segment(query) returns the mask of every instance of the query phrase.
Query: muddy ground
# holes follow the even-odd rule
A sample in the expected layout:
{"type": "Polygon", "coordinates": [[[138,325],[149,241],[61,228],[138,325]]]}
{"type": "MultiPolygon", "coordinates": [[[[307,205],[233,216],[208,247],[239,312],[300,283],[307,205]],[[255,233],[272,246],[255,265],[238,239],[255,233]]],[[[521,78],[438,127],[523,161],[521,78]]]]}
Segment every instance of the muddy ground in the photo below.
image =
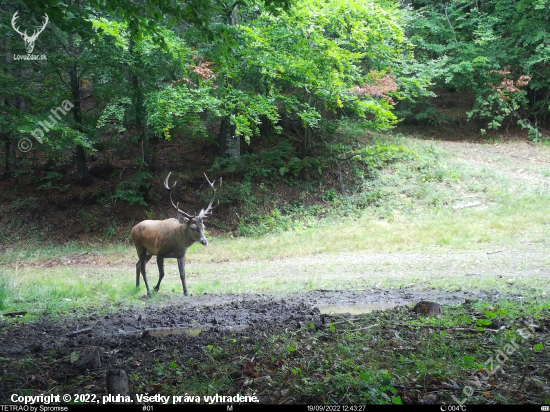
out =
{"type": "MultiPolygon", "coordinates": [[[[306,293],[281,296],[264,294],[242,295],[204,295],[194,298],[153,305],[140,310],[127,310],[115,313],[77,315],[57,320],[43,319],[27,324],[3,328],[0,338],[1,374],[6,376],[13,372],[10,367],[30,356],[39,364],[44,360],[38,374],[29,373],[16,379],[2,379],[0,403],[5,403],[12,393],[20,393],[22,389],[37,389],[51,391],[62,382],[69,382],[78,379],[79,374],[71,361],[71,353],[76,352],[81,358],[94,351],[99,352],[103,371],[114,367],[136,372],[155,363],[153,352],[169,354],[176,350],[184,355],[175,361],[184,366],[189,359],[203,357],[205,346],[215,344],[224,337],[243,335],[249,337],[251,344],[263,337],[266,331],[271,335],[300,328],[305,322],[320,326],[341,317],[340,312],[363,312],[374,309],[386,309],[395,305],[411,305],[422,300],[433,300],[445,305],[460,304],[469,299],[491,299],[490,294],[461,292],[450,295],[434,291],[379,291],[358,292],[344,291],[313,291],[306,293]],[[71,333],[87,329],[91,330],[71,337],[71,333]]],[[[104,383],[98,380],[91,389],[89,385],[83,390],[105,396],[104,383]]]]}

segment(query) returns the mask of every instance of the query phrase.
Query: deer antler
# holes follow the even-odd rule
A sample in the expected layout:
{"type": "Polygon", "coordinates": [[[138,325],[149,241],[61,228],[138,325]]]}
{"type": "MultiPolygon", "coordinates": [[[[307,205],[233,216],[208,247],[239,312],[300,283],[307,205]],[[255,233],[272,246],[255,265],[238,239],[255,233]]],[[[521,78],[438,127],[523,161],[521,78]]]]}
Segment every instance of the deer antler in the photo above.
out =
{"type": "Polygon", "coordinates": [[[46,20],[45,21],[42,27],[42,28],[37,31],[34,32],[32,38],[35,39],[37,38],[40,33],[44,30],[49,21],[49,18],[47,14],[45,13],[46,20]]]}
{"type": "Polygon", "coordinates": [[[17,21],[18,15],[18,11],[16,11],[13,16],[12,19],[12,26],[16,32],[22,36],[27,36],[26,33],[27,32],[23,33],[20,31],[19,31],[15,24],[16,19],[17,21]]]}
{"type": "Polygon", "coordinates": [[[195,215],[192,216],[179,209],[179,203],[178,201],[177,205],[173,203],[172,196],[172,189],[176,186],[177,182],[177,180],[171,188],[169,185],[169,180],[171,173],[171,171],[167,176],[164,183],[165,188],[169,191],[170,195],[170,200],[172,205],[176,210],[176,211],[189,219],[194,219],[195,215]]]}
{"type": "Polygon", "coordinates": [[[15,23],[18,17],[18,11],[16,11],[13,16],[12,19],[12,26],[16,32],[25,38],[29,39],[30,40],[36,40],[36,39],[40,33],[44,30],[47,25],[49,21],[49,16],[45,13],[46,20],[43,24],[41,29],[35,30],[34,31],[32,36],[28,36],[27,34],[27,30],[23,33],[16,27],[15,23]]]}
{"type": "Polygon", "coordinates": [[[218,198],[218,203],[216,206],[212,207],[213,202],[217,191],[222,185],[222,179],[220,176],[220,181],[219,185],[217,189],[214,187],[214,183],[209,180],[206,174],[204,174],[211,188],[213,189],[214,193],[212,198],[209,204],[206,209],[202,209],[200,212],[198,217],[202,219],[208,218],[211,214],[213,209],[215,209],[219,204],[219,200],[218,198]]]}

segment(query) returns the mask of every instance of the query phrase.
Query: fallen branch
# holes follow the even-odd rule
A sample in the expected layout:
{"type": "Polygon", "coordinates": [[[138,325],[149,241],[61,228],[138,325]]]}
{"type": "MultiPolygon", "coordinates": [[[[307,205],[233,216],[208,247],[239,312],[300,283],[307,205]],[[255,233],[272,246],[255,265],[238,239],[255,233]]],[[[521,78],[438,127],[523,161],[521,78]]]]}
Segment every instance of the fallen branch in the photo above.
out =
{"type": "Polygon", "coordinates": [[[475,198],[479,198],[483,196],[484,195],[470,195],[462,197],[458,198],[455,198],[450,200],[451,202],[454,201],[468,199],[475,198]]]}
{"type": "Polygon", "coordinates": [[[380,325],[378,324],[374,324],[366,327],[355,329],[348,332],[353,332],[365,330],[378,326],[380,325]]]}
{"type": "Polygon", "coordinates": [[[498,329],[489,329],[485,328],[482,330],[471,328],[457,328],[444,326],[428,325],[414,325],[410,324],[392,323],[391,327],[392,326],[418,327],[438,329],[443,329],[453,331],[466,331],[478,333],[486,332],[490,332],[495,333],[500,332],[506,328],[505,325],[498,329]]]}
{"type": "Polygon", "coordinates": [[[12,312],[8,312],[3,314],[3,316],[12,317],[18,316],[22,316],[28,313],[26,312],[28,311],[16,311],[12,312]]]}
{"type": "Polygon", "coordinates": [[[92,328],[87,328],[83,329],[77,330],[67,334],[66,336],[69,337],[73,337],[82,334],[90,332],[92,332],[92,328]]]}
{"type": "Polygon", "coordinates": [[[484,204],[482,202],[476,201],[478,202],[474,202],[462,205],[453,206],[454,211],[455,210],[458,210],[466,208],[479,206],[484,204]]]}
{"type": "Polygon", "coordinates": [[[493,254],[499,253],[504,251],[507,249],[502,248],[504,249],[500,249],[495,251],[487,252],[488,255],[493,254]]]}

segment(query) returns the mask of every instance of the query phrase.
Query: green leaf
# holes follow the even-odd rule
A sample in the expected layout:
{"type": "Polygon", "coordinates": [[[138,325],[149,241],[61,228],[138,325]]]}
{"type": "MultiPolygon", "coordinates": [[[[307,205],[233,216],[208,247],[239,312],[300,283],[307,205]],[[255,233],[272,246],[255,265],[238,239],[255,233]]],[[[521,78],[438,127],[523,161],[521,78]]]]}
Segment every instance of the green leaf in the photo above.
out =
{"type": "Polygon", "coordinates": [[[390,387],[389,385],[388,390],[394,394],[398,393],[397,392],[397,389],[391,386],[390,387]]]}
{"type": "Polygon", "coordinates": [[[292,346],[288,346],[290,347],[287,347],[287,350],[291,352],[294,352],[295,350],[296,349],[292,346]]]}
{"type": "Polygon", "coordinates": [[[335,329],[334,325],[332,324],[334,323],[330,323],[329,326],[330,331],[334,331],[335,329]]]}
{"type": "Polygon", "coordinates": [[[73,351],[70,355],[70,362],[73,363],[74,363],[78,361],[80,356],[79,355],[76,351],[73,351]]]}
{"type": "Polygon", "coordinates": [[[172,360],[169,365],[170,365],[171,368],[177,368],[178,365],[174,362],[172,360]]]}
{"type": "Polygon", "coordinates": [[[471,356],[467,355],[464,355],[464,360],[468,362],[474,362],[475,360],[475,358],[471,356]]]}
{"type": "Polygon", "coordinates": [[[402,405],[401,398],[402,397],[398,396],[396,397],[392,397],[391,399],[393,404],[400,405],[402,405]]]}
{"type": "Polygon", "coordinates": [[[360,374],[360,378],[365,381],[370,381],[371,378],[369,373],[367,372],[361,372],[360,374]]]}
{"type": "Polygon", "coordinates": [[[535,345],[534,345],[533,349],[536,353],[537,352],[543,349],[543,345],[541,344],[537,344],[535,345]]]}
{"type": "Polygon", "coordinates": [[[494,312],[488,311],[485,312],[486,317],[491,318],[496,318],[497,316],[498,315],[494,312]]]}

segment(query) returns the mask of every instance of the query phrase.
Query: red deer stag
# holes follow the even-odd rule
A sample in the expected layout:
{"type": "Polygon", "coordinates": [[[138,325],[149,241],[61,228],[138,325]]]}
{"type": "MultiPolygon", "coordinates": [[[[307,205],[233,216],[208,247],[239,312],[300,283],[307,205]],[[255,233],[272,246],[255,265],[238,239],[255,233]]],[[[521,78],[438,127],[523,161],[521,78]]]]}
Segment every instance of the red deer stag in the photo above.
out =
{"type": "Polygon", "coordinates": [[[212,205],[217,191],[223,183],[221,178],[217,190],[205,174],[207,180],[214,193],[212,198],[206,209],[202,209],[198,215],[191,216],[178,208],[179,204],[174,204],[172,197],[172,190],[177,182],[170,188],[169,184],[170,172],[166,178],[164,184],[165,188],[169,191],[171,204],[181,216],[183,223],[174,218],[163,220],[144,220],[132,228],[132,236],[139,259],[136,265],[136,288],[140,285],[140,270],[147,289],[147,295],[151,295],[146,275],[146,264],[152,256],[156,254],[159,273],[159,280],[154,289],[158,291],[164,275],[164,258],[176,258],[184,293],[187,297],[188,293],[185,281],[185,254],[188,248],[197,241],[205,246],[209,243],[204,234],[204,228],[203,221],[210,216],[213,209],[212,205]]]}

